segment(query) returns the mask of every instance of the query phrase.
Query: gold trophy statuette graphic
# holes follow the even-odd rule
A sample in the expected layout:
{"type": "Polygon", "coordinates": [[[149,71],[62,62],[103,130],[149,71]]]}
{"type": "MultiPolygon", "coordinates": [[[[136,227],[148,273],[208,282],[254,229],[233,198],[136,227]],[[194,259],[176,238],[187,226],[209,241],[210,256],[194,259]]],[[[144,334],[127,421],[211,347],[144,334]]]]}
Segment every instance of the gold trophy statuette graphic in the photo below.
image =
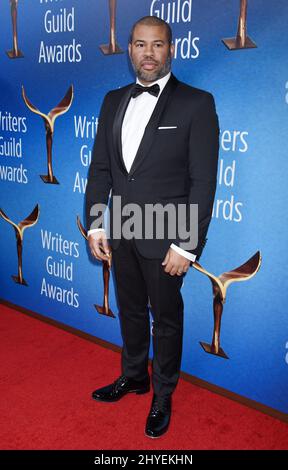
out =
{"type": "Polygon", "coordinates": [[[261,264],[261,253],[258,251],[245,263],[237,268],[228,272],[225,272],[219,276],[216,276],[210,273],[197,262],[193,262],[193,267],[197,270],[209,277],[212,284],[214,300],[213,299],[214,322],[214,327],[212,343],[210,344],[204,342],[200,342],[201,345],[206,352],[212,354],[228,359],[228,357],[220,346],[220,337],[221,321],[223,309],[223,305],[225,302],[227,294],[227,288],[231,283],[239,281],[245,281],[253,277],[259,269],[261,264]]]}
{"type": "Polygon", "coordinates": [[[39,115],[43,118],[46,132],[47,163],[47,175],[40,175],[41,179],[46,183],[55,184],[60,184],[56,178],[53,174],[52,163],[52,150],[54,127],[55,121],[57,117],[67,112],[71,106],[74,97],[73,90],[73,85],[71,85],[68,90],[65,96],[57,106],[51,110],[47,115],[39,111],[31,102],[28,98],[22,85],[22,96],[27,107],[34,113],[39,115]]]}
{"type": "Polygon", "coordinates": [[[238,25],[237,36],[234,38],[230,38],[222,39],[222,41],[229,50],[233,50],[251,48],[256,48],[257,46],[247,35],[247,8],[248,0],[240,0],[240,12],[238,21],[238,25]]]}
{"type": "Polygon", "coordinates": [[[17,22],[17,20],[18,0],[10,0],[11,8],[12,27],[13,33],[13,49],[8,51],[7,52],[8,57],[12,59],[20,58],[24,57],[23,53],[21,51],[18,46],[17,22]]]}
{"type": "MultiPolygon", "coordinates": [[[[112,264],[112,252],[110,252],[110,256],[109,261],[103,261],[103,273],[104,293],[103,304],[102,306],[98,305],[94,305],[98,313],[101,314],[111,317],[116,318],[115,316],[109,307],[109,287],[110,271],[112,264]]],[[[79,216],[77,216],[77,224],[81,234],[86,240],[88,239],[87,232],[84,228],[80,220],[79,216]]]]}
{"type": "Polygon", "coordinates": [[[27,283],[23,277],[22,264],[23,238],[24,230],[31,227],[37,223],[39,218],[39,212],[40,212],[38,204],[37,204],[29,216],[17,224],[16,224],[6,215],[2,209],[0,209],[0,214],[5,221],[12,225],[15,231],[17,245],[18,263],[18,275],[13,275],[11,276],[14,282],[27,286],[27,283]]]}
{"type": "Polygon", "coordinates": [[[109,44],[104,44],[99,46],[104,55],[109,55],[123,53],[123,51],[117,43],[116,38],[116,0],[109,0],[110,23],[110,40],[109,44]]]}

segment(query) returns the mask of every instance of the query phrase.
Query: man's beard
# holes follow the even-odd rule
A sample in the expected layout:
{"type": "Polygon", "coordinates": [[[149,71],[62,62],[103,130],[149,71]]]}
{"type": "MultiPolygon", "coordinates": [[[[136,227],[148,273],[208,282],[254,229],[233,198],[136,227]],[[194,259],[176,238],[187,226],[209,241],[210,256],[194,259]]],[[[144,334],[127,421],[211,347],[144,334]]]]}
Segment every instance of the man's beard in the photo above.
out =
{"type": "Polygon", "coordinates": [[[171,68],[172,57],[170,52],[165,62],[161,68],[156,70],[152,73],[146,72],[137,67],[134,63],[132,57],[131,59],[131,63],[135,73],[138,79],[141,80],[148,82],[153,82],[158,80],[166,75],[170,72],[171,68]]]}

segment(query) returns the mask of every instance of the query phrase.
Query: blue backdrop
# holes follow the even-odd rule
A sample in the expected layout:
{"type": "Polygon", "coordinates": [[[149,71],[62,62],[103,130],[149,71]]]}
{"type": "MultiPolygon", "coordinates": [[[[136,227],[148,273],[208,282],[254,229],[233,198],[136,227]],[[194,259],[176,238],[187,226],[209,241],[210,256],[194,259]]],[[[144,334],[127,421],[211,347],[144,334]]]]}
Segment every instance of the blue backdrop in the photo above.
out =
{"type": "MultiPolygon", "coordinates": [[[[229,288],[222,321],[221,343],[230,360],[205,353],[198,341],[211,341],[213,326],[212,293],[210,280],[191,268],[182,289],[185,303],[185,329],[182,370],[231,391],[287,413],[288,359],[287,280],[287,214],[286,210],[287,182],[287,157],[286,153],[288,98],[287,52],[288,48],[287,24],[288,4],[286,0],[271,1],[257,0],[248,2],[248,33],[257,48],[229,51],[221,39],[235,36],[239,12],[239,0],[163,0],[117,0],[116,37],[124,53],[104,55],[98,46],[109,41],[109,0],[18,0],[18,44],[24,58],[10,59],[6,53],[12,46],[12,26],[9,0],[1,2],[0,28],[0,207],[16,223],[28,216],[38,203],[40,208],[38,223],[24,232],[23,253],[23,274],[28,286],[15,283],[10,274],[17,274],[17,255],[15,235],[12,226],[0,218],[1,242],[0,258],[1,268],[0,296],[4,299],[121,346],[120,330],[118,320],[99,315],[93,306],[103,301],[102,265],[92,260],[76,224],[77,213],[83,219],[83,205],[88,167],[101,102],[107,91],[124,85],[134,80],[127,53],[127,40],[132,23],[140,17],[149,14],[160,16],[172,25],[176,49],[173,71],[177,78],[214,94],[221,128],[221,141],[217,191],[207,244],[200,263],[211,272],[218,274],[240,265],[259,249],[263,255],[262,266],[257,275],[247,282],[234,284],[229,288]],[[60,184],[45,184],[38,175],[47,173],[45,131],[42,119],[27,108],[21,94],[22,84],[30,101],[45,114],[64,97],[70,85],[74,86],[74,98],[70,110],[56,119],[53,146],[53,171],[60,184]]],[[[113,278],[111,278],[109,297],[111,310],[117,315],[113,278]]]]}

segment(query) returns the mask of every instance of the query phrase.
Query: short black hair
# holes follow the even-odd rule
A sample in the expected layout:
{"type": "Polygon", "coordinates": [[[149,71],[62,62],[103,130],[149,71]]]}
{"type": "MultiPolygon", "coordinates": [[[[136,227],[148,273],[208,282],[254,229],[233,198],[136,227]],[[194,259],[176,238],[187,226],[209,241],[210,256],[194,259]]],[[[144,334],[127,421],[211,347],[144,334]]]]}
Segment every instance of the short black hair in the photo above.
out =
{"type": "Polygon", "coordinates": [[[172,41],[172,31],[170,25],[166,22],[160,18],[156,16],[145,16],[141,18],[136,22],[134,24],[132,27],[129,38],[129,43],[132,44],[133,37],[134,31],[137,25],[141,24],[149,26],[160,26],[165,27],[168,41],[169,45],[171,45],[172,41]]]}

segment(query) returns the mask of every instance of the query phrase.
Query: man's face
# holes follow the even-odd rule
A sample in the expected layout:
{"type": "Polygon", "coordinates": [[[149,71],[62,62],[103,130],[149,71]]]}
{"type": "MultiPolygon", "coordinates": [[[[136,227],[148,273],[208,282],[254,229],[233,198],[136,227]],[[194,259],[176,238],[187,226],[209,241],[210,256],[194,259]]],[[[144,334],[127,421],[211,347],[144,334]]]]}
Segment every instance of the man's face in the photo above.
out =
{"type": "Polygon", "coordinates": [[[161,26],[151,26],[138,24],[135,29],[133,34],[132,43],[128,45],[130,59],[135,72],[141,82],[146,85],[163,77],[171,70],[171,59],[174,53],[174,45],[169,46],[165,27],[161,26]]]}

